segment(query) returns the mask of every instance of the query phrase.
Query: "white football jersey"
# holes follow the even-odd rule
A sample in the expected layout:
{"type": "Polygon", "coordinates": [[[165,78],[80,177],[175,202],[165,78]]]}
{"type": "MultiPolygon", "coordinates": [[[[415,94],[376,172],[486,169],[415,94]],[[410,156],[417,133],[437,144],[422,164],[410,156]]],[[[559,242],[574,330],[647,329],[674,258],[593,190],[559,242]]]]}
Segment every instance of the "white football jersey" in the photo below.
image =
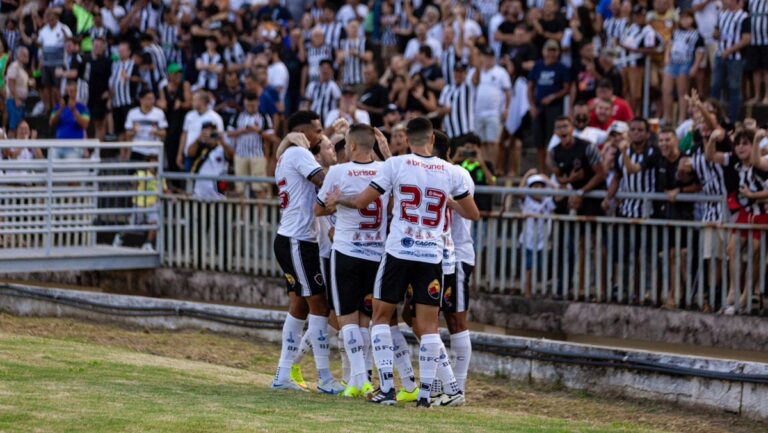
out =
{"type": "MultiPolygon", "coordinates": [[[[379,262],[384,252],[386,237],[389,194],[385,192],[365,209],[354,209],[343,206],[339,206],[335,215],[335,231],[332,249],[348,256],[379,262]]],[[[331,167],[327,175],[323,186],[318,194],[318,201],[323,205],[330,191],[336,188],[340,190],[342,196],[354,196],[365,190],[376,175],[383,163],[377,161],[368,163],[349,162],[331,167]]]]}
{"type": "Polygon", "coordinates": [[[461,199],[469,195],[469,187],[463,177],[455,170],[451,164],[437,157],[426,157],[414,154],[390,158],[383,163],[377,175],[370,184],[381,193],[391,192],[394,202],[393,218],[386,244],[386,252],[400,259],[439,264],[443,257],[444,241],[443,237],[445,212],[448,198],[461,199]]]}
{"type": "Polygon", "coordinates": [[[455,274],[456,254],[452,237],[452,219],[456,216],[450,208],[446,207],[443,237],[444,245],[442,263],[443,275],[455,274]]]}
{"type": "MultiPolygon", "coordinates": [[[[456,261],[474,265],[475,263],[475,256],[474,241],[471,234],[472,226],[472,221],[466,219],[455,213],[453,213],[451,220],[451,234],[455,250],[456,261]]],[[[467,170],[460,166],[454,166],[455,169],[464,180],[465,184],[468,185],[470,195],[474,196],[475,186],[470,174],[467,170]]]]}
{"type": "Polygon", "coordinates": [[[277,162],[275,177],[279,192],[278,196],[281,216],[280,226],[278,230],[278,234],[294,239],[313,242],[317,242],[317,228],[313,209],[316,195],[316,186],[309,180],[322,169],[309,150],[296,146],[291,146],[285,151],[277,162]]]}

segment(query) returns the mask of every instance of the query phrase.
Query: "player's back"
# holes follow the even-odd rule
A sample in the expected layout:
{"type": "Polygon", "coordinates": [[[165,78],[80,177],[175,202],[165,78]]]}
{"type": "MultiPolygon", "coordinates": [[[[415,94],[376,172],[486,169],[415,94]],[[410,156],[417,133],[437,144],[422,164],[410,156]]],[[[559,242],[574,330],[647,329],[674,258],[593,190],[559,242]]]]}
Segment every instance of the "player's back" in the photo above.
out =
{"type": "MultiPolygon", "coordinates": [[[[354,209],[342,206],[337,208],[333,249],[347,255],[363,259],[379,261],[384,252],[384,243],[386,238],[387,220],[387,209],[389,194],[385,192],[365,209],[354,209]]],[[[368,188],[372,179],[376,176],[383,163],[376,161],[367,163],[349,162],[332,167],[327,176],[323,188],[317,197],[322,201],[328,191],[332,188],[338,188],[343,196],[354,196],[368,188]]]]}
{"type": "Polygon", "coordinates": [[[309,150],[295,145],[287,149],[277,162],[275,177],[279,191],[279,203],[281,211],[281,220],[278,234],[300,240],[317,242],[317,230],[313,210],[316,194],[316,188],[310,179],[323,169],[317,162],[309,150]]]}
{"type": "MultiPolygon", "coordinates": [[[[451,227],[450,231],[455,250],[456,260],[459,261],[473,264],[475,260],[474,242],[471,233],[472,221],[464,218],[454,212],[451,216],[451,227]]],[[[474,196],[475,187],[472,179],[468,171],[460,166],[454,165],[454,170],[463,178],[465,183],[468,187],[469,193],[474,196]]]]}
{"type": "Polygon", "coordinates": [[[391,191],[394,202],[393,218],[386,246],[386,252],[398,258],[438,264],[442,259],[444,243],[443,237],[445,210],[448,198],[452,196],[457,200],[466,196],[468,188],[458,173],[453,169],[451,164],[437,157],[427,157],[413,154],[389,158],[382,166],[380,173],[371,184],[381,192],[391,191]]]}

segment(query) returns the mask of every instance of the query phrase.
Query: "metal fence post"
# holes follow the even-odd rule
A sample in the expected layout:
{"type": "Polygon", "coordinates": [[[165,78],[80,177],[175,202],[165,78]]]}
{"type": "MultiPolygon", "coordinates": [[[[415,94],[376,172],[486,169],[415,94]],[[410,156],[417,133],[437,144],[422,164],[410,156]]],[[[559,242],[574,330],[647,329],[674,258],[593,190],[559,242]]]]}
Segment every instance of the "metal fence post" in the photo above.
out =
{"type": "Polygon", "coordinates": [[[50,257],[52,245],[52,204],[53,196],[52,198],[53,188],[53,159],[54,147],[50,147],[48,150],[47,160],[46,181],[46,231],[44,241],[45,255],[50,257]]]}
{"type": "Polygon", "coordinates": [[[649,117],[650,93],[651,64],[651,60],[649,56],[646,56],[645,59],[644,71],[643,84],[643,101],[642,110],[644,119],[649,117]]]}

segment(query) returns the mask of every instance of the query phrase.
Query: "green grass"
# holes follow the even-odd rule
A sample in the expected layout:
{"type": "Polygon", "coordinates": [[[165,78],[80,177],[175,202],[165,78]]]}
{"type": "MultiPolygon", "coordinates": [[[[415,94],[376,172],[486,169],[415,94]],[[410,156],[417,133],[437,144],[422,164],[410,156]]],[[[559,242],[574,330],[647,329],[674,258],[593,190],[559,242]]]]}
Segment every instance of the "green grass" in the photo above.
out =
{"type": "Polygon", "coordinates": [[[0,315],[0,432],[251,432],[260,431],[301,432],[372,431],[505,432],[564,432],[765,431],[734,417],[704,419],[701,424],[688,422],[696,418],[678,408],[677,413],[662,406],[646,406],[620,401],[597,401],[586,393],[576,394],[538,390],[499,379],[472,379],[469,405],[461,408],[418,410],[414,407],[374,407],[368,403],[306,393],[272,392],[268,388],[279,348],[268,343],[201,333],[152,333],[107,326],[98,326],[57,319],[21,319],[0,315]],[[720,423],[725,430],[713,429],[720,423]]]}

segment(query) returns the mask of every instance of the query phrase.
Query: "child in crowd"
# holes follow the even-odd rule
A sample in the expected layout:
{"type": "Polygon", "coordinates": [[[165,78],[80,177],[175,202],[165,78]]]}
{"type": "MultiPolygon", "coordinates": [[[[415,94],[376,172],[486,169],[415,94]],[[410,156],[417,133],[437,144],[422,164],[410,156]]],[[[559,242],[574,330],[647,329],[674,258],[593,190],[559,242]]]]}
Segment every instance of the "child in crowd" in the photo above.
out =
{"type": "MultiPolygon", "coordinates": [[[[530,194],[525,196],[521,205],[521,210],[525,218],[522,232],[519,239],[520,244],[525,250],[525,275],[524,294],[525,298],[531,298],[533,269],[536,262],[536,271],[540,273],[543,268],[542,259],[542,252],[546,253],[547,246],[551,232],[551,220],[547,218],[555,210],[555,204],[553,198],[534,194],[530,194]]],[[[519,183],[521,188],[541,189],[548,188],[556,189],[557,188],[550,179],[540,173],[535,169],[530,169],[519,183]]]]}

